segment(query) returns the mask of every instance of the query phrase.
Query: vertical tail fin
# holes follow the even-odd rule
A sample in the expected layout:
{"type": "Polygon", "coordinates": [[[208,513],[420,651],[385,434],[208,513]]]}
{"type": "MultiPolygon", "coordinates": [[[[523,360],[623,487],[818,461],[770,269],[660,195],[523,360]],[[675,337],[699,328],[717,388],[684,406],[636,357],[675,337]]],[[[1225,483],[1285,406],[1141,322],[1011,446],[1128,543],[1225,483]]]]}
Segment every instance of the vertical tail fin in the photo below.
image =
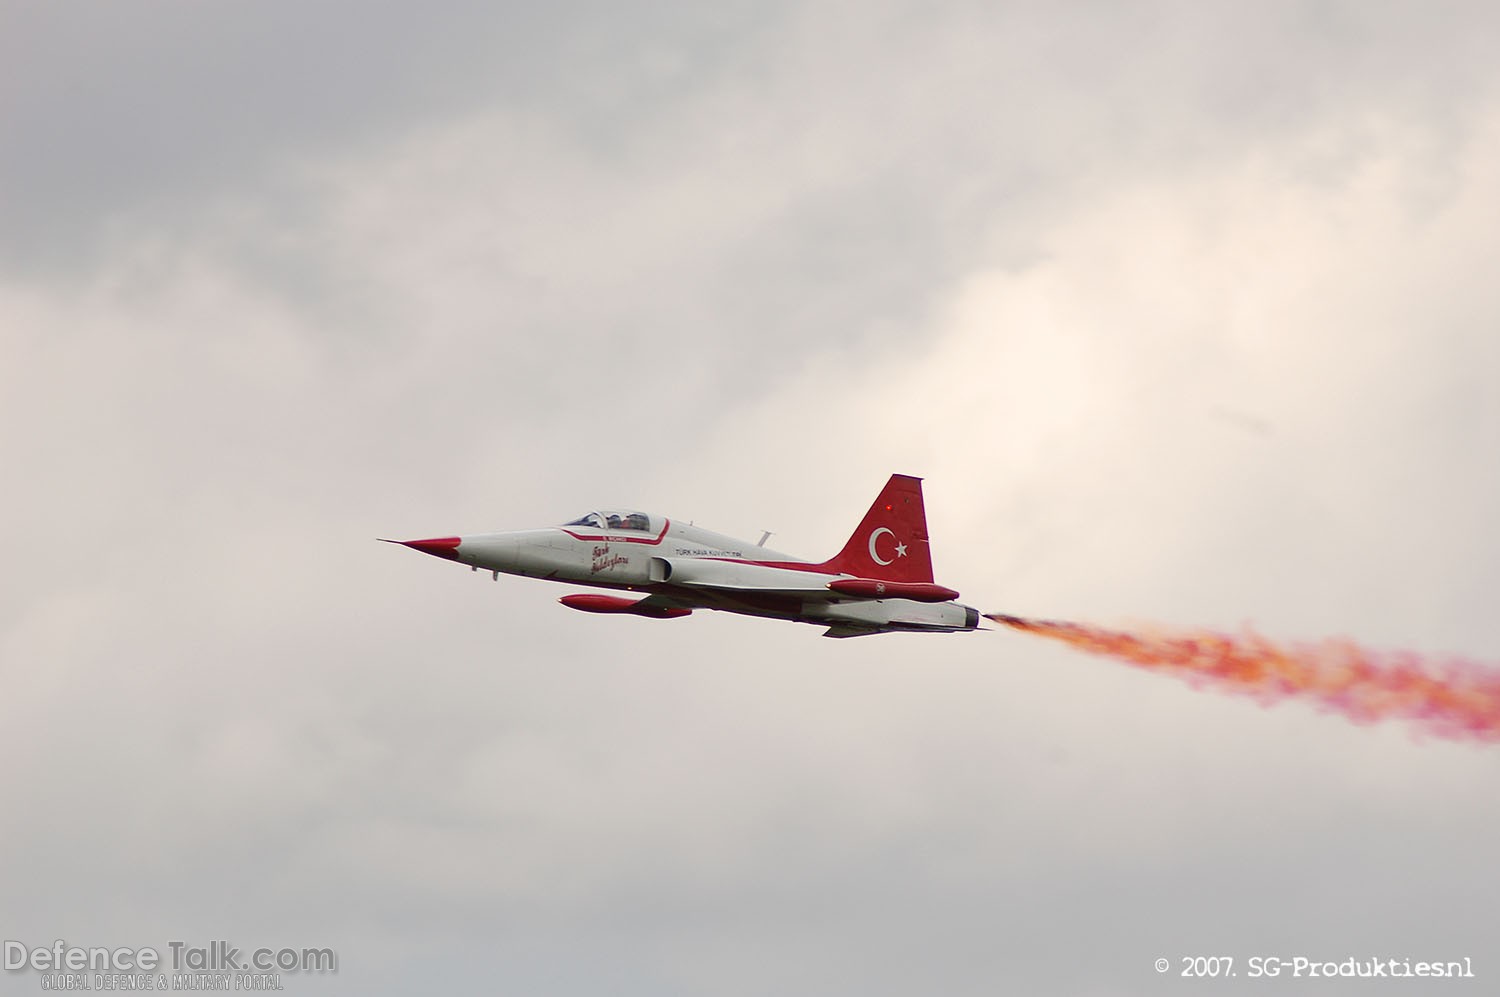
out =
{"type": "Polygon", "coordinates": [[[831,571],[887,581],[933,582],[933,574],[920,478],[894,473],[840,553],[820,566],[831,571]]]}

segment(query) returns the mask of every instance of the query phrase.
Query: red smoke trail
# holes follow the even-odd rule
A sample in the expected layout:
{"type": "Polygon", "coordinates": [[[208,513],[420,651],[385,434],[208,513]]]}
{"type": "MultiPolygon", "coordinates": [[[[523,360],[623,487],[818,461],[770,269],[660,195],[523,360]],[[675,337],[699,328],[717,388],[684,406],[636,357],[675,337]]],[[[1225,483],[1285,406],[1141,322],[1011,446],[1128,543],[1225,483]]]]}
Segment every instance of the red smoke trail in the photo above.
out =
{"type": "Polygon", "coordinates": [[[1329,640],[1316,644],[1277,645],[1247,630],[1243,637],[1210,632],[1157,633],[1116,631],[1077,623],[1030,619],[1002,614],[987,614],[987,618],[1015,629],[1059,640],[1089,652],[1115,657],[1142,668],[1176,675],[1192,682],[1254,697],[1265,704],[1293,698],[1307,700],[1359,723],[1405,718],[1432,735],[1459,740],[1500,741],[1500,673],[1461,659],[1431,665],[1412,652],[1377,654],[1346,640],[1329,640]]]}

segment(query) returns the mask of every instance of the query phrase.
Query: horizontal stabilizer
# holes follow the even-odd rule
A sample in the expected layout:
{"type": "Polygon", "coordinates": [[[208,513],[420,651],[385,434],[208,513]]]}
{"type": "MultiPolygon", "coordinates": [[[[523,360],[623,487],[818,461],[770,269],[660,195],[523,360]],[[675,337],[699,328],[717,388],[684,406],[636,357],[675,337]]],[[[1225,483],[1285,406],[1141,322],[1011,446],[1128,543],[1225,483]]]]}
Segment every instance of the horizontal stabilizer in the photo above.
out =
{"type": "Polygon", "coordinates": [[[833,638],[845,638],[872,635],[887,632],[881,629],[836,625],[825,631],[823,636],[833,638]]]}

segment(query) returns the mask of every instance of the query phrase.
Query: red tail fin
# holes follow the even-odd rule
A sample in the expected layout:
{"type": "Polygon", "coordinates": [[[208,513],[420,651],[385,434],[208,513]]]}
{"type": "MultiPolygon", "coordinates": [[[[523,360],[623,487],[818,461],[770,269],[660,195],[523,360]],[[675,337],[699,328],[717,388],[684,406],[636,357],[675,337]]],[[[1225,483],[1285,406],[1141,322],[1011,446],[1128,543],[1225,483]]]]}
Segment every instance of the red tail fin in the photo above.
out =
{"type": "Polygon", "coordinates": [[[828,570],[887,581],[933,582],[933,575],[920,478],[895,473],[888,481],[858,527],[838,555],[821,565],[828,570]]]}

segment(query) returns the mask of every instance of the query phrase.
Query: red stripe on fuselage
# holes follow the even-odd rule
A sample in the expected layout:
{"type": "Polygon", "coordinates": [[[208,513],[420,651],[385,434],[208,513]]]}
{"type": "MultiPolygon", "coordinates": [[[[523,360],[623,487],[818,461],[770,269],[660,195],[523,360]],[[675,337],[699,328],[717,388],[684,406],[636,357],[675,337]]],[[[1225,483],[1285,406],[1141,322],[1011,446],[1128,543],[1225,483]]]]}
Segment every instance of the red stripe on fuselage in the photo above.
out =
{"type": "Polygon", "coordinates": [[[761,561],[745,559],[713,557],[698,559],[719,561],[727,563],[751,565],[824,574],[834,577],[840,576],[840,572],[827,570],[826,565],[806,562],[774,561],[761,561]]]}

